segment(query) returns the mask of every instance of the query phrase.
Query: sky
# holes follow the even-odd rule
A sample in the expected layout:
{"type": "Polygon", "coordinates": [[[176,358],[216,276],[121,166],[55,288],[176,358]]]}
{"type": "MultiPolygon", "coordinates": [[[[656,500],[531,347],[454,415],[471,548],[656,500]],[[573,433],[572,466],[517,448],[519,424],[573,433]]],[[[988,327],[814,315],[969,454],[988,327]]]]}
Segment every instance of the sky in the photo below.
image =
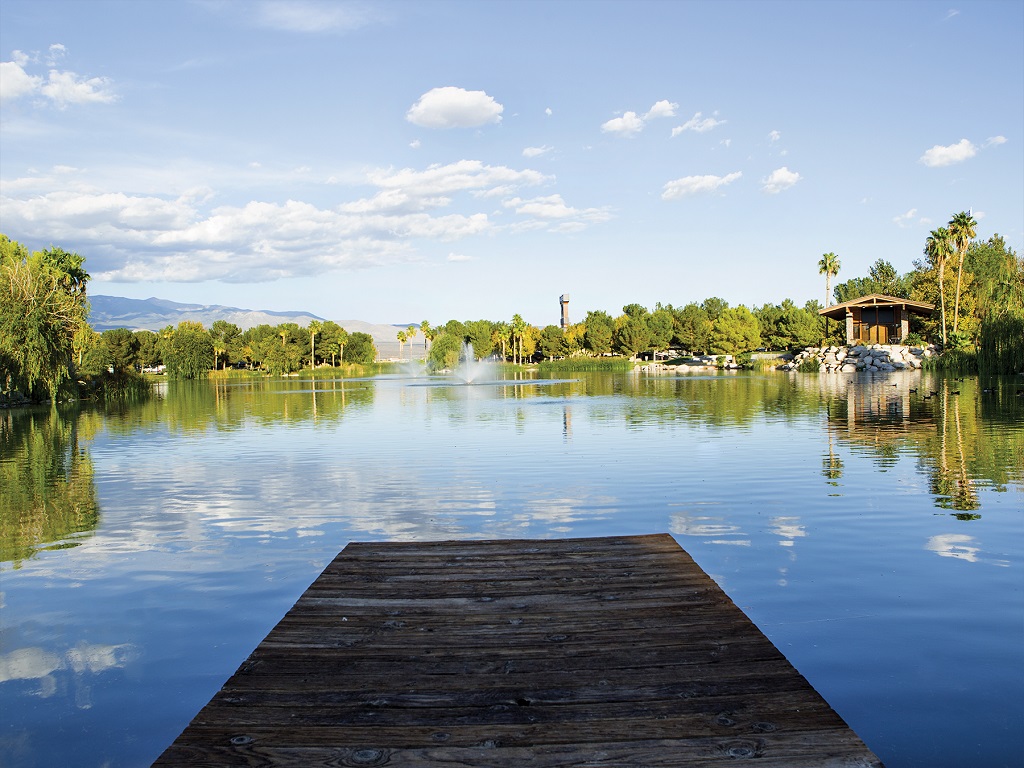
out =
{"type": "Polygon", "coordinates": [[[55,245],[85,255],[93,294],[314,313],[326,319],[394,323],[522,317],[538,326],[559,322],[559,296],[568,293],[571,321],[597,309],[617,316],[628,303],[683,305],[715,295],[746,306],[826,298],[817,263],[826,251],[840,256],[839,281],[863,276],[879,257],[906,273],[921,256],[927,234],[961,210],[972,210],[980,239],[999,233],[1019,255],[1024,246],[1024,2],[770,2],[559,2],[351,2],[307,0],[0,0],[0,231],[34,249],[55,245]]]}

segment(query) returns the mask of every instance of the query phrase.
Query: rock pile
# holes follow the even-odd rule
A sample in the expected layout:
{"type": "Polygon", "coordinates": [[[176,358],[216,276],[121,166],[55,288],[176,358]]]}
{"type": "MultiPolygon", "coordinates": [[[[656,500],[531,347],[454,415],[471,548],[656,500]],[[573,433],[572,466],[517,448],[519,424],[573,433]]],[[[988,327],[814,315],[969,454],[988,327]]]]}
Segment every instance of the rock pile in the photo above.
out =
{"type": "Polygon", "coordinates": [[[920,369],[924,359],[938,355],[935,345],[925,347],[901,345],[875,345],[833,346],[823,348],[809,347],[794,356],[791,360],[777,367],[779,371],[797,371],[805,360],[816,358],[818,362],[818,370],[823,373],[854,373],[860,371],[891,371],[920,369]]]}

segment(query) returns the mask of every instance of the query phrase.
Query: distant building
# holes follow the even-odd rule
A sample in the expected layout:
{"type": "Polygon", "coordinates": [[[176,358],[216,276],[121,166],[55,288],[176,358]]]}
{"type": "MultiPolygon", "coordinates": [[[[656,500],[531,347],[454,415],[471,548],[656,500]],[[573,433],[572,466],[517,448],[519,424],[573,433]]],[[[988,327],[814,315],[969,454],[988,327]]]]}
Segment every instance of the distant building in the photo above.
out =
{"type": "Polygon", "coordinates": [[[564,294],[560,296],[560,326],[563,330],[567,329],[570,324],[568,310],[569,298],[569,294],[564,294]]]}
{"type": "Polygon", "coordinates": [[[871,294],[819,310],[819,315],[846,323],[846,344],[889,344],[901,342],[909,334],[909,321],[911,313],[928,318],[935,308],[932,304],[879,294],[871,294]]]}

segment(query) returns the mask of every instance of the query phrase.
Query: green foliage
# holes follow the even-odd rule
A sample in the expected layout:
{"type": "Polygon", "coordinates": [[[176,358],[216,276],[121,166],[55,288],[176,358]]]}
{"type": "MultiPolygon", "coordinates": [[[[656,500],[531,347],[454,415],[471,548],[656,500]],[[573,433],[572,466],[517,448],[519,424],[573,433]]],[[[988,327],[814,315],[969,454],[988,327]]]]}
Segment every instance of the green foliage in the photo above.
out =
{"type": "Polygon", "coordinates": [[[586,327],[584,335],[584,346],[595,355],[602,355],[611,351],[614,326],[614,321],[605,311],[592,311],[587,314],[584,323],[586,327]]]}
{"type": "Polygon", "coordinates": [[[173,332],[168,340],[164,350],[164,357],[168,375],[176,378],[195,379],[207,376],[214,361],[214,341],[200,322],[182,321],[173,332]]]}
{"type": "Polygon", "coordinates": [[[710,351],[712,320],[706,309],[692,302],[681,309],[674,312],[675,318],[675,332],[673,340],[676,345],[688,351],[698,353],[704,353],[710,351]]]}
{"type": "Polygon", "coordinates": [[[623,310],[628,310],[638,307],[643,313],[627,311],[615,320],[613,339],[614,349],[620,353],[635,359],[638,353],[650,347],[651,337],[647,322],[646,311],[638,305],[627,305],[623,310]]]}
{"type": "Polygon", "coordinates": [[[65,384],[73,388],[72,374],[75,356],[75,340],[84,336],[88,306],[84,290],[88,276],[82,268],[83,257],[58,249],[28,254],[26,247],[0,235],[0,374],[0,396],[8,398],[15,390],[32,399],[58,398],[65,384]]]}
{"type": "Polygon", "coordinates": [[[458,365],[460,358],[463,342],[463,337],[443,332],[434,338],[427,358],[429,367],[433,370],[452,370],[458,365]]]}
{"type": "Polygon", "coordinates": [[[544,356],[552,360],[557,357],[565,357],[568,353],[565,335],[560,327],[552,324],[544,327],[541,331],[539,346],[540,350],[544,356]]]}
{"type": "Polygon", "coordinates": [[[801,373],[820,373],[820,362],[816,356],[811,355],[800,362],[796,370],[801,373]]]}
{"type": "Polygon", "coordinates": [[[767,305],[754,309],[753,313],[759,323],[762,344],[770,349],[778,350],[803,348],[820,342],[825,336],[825,319],[817,313],[818,302],[810,303],[802,308],[798,307],[791,300],[787,299],[780,305],[767,305]]]}
{"type": "Polygon", "coordinates": [[[352,363],[365,364],[375,362],[377,355],[377,351],[372,338],[369,334],[362,332],[354,332],[349,337],[348,342],[345,346],[342,361],[352,363]]]}
{"type": "Polygon", "coordinates": [[[1003,313],[986,318],[982,325],[978,361],[979,370],[987,374],[1013,374],[1024,373],[1024,311],[1007,310],[1003,313]]]}
{"type": "Polygon", "coordinates": [[[709,297],[703,301],[700,307],[706,314],[708,318],[712,323],[718,320],[721,315],[729,306],[728,302],[719,297],[709,297]]]}
{"type": "Polygon", "coordinates": [[[747,307],[741,305],[735,308],[727,308],[723,310],[719,318],[713,323],[711,345],[711,352],[717,354],[737,354],[741,352],[750,351],[761,345],[760,328],[757,320],[747,307]]]}
{"type": "Polygon", "coordinates": [[[865,277],[857,277],[836,285],[833,294],[838,304],[871,294],[880,294],[903,298],[910,298],[911,284],[909,275],[900,275],[891,263],[879,258],[869,269],[869,275],[865,277]]]}
{"type": "Polygon", "coordinates": [[[486,320],[477,320],[475,321],[469,321],[464,324],[467,341],[472,345],[475,354],[478,359],[487,358],[494,352],[492,335],[494,324],[486,320]]]}
{"type": "Polygon", "coordinates": [[[575,357],[566,359],[541,362],[538,367],[540,371],[561,373],[584,372],[626,373],[633,370],[635,363],[630,360],[619,357],[575,357]]]}
{"type": "Polygon", "coordinates": [[[925,359],[922,364],[924,370],[936,370],[949,374],[962,375],[978,373],[978,355],[975,351],[960,349],[950,349],[935,357],[925,359]]]}

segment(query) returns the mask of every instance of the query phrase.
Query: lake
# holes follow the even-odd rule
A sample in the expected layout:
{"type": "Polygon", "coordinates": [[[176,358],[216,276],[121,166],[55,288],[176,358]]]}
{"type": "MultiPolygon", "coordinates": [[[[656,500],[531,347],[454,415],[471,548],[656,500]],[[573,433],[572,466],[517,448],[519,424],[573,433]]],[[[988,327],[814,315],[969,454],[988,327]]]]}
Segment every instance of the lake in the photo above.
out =
{"type": "Polygon", "coordinates": [[[348,541],[572,537],[668,532],[750,617],[888,766],[1020,766],[1024,742],[1024,403],[1022,378],[947,380],[929,372],[833,376],[737,373],[666,376],[587,374],[463,386],[455,380],[419,377],[243,379],[159,384],[155,397],[136,406],[54,413],[48,409],[0,411],[0,762],[5,766],[146,766],[167,747],[348,541]]]}

